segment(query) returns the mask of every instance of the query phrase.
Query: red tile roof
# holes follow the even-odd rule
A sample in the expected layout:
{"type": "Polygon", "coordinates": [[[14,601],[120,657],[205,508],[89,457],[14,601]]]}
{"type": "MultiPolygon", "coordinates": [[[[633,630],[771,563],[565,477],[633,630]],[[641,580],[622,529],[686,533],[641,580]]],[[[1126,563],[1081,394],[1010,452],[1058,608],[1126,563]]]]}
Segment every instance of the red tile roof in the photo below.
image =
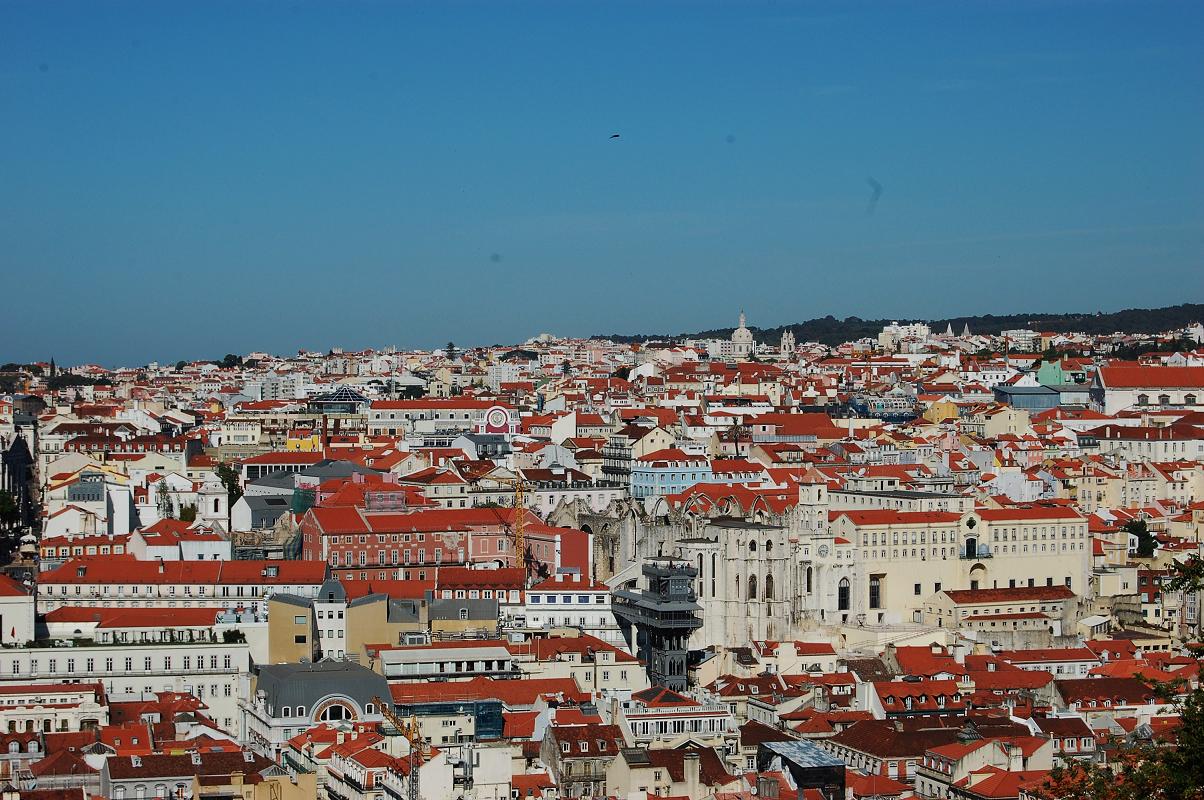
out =
{"type": "Polygon", "coordinates": [[[1136,366],[1127,364],[1101,367],[1099,374],[1104,385],[1109,388],[1204,388],[1204,367],[1136,366]]]}
{"type": "Polygon", "coordinates": [[[469,680],[440,683],[422,682],[394,683],[389,686],[394,702],[400,705],[455,700],[500,699],[507,708],[529,708],[542,696],[556,696],[570,702],[581,703],[589,700],[589,694],[581,691],[573,678],[525,678],[521,680],[498,680],[487,677],[476,677],[469,680]]]}
{"type": "Polygon", "coordinates": [[[1045,601],[1062,601],[1072,599],[1076,596],[1068,587],[1056,585],[1048,587],[1019,587],[959,590],[942,590],[945,594],[958,605],[974,605],[998,603],[1045,601]]]}

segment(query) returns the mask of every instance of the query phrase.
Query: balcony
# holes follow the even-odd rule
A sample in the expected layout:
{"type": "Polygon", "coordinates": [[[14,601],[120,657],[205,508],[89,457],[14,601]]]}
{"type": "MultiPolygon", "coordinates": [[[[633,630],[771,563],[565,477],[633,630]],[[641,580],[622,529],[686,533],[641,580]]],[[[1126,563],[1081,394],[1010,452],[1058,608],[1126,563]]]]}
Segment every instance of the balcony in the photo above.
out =
{"type": "Polygon", "coordinates": [[[988,559],[993,557],[990,547],[985,545],[979,545],[976,552],[972,551],[968,552],[964,547],[959,550],[959,557],[964,560],[971,560],[988,559]]]}

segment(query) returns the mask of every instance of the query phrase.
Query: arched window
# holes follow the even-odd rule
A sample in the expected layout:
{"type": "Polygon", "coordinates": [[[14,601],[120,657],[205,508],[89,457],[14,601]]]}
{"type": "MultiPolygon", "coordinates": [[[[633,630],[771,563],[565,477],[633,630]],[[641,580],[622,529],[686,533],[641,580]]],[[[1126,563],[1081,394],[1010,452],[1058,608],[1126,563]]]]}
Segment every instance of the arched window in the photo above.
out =
{"type": "Polygon", "coordinates": [[[8,751],[11,753],[16,753],[20,752],[20,743],[16,741],[11,741],[8,747],[8,751]]]}
{"type": "Polygon", "coordinates": [[[772,540],[766,540],[764,547],[765,551],[768,552],[772,551],[773,544],[772,540]]]}
{"type": "Polygon", "coordinates": [[[765,580],[763,598],[767,601],[772,601],[774,598],[774,583],[772,575],[767,574],[765,580]]]}
{"type": "Polygon", "coordinates": [[[352,717],[345,706],[339,703],[335,703],[323,710],[320,716],[320,720],[324,722],[346,720],[352,717]]]}
{"type": "Polygon", "coordinates": [[[747,591],[747,600],[753,600],[757,599],[757,591],[758,587],[757,578],[755,575],[751,575],[748,580],[747,591]]]}
{"type": "Polygon", "coordinates": [[[735,596],[737,600],[741,595],[740,575],[735,576],[735,596]]]}
{"type": "Polygon", "coordinates": [[[850,581],[846,578],[842,578],[838,585],[838,610],[847,612],[850,608],[850,581]]]}
{"type": "Polygon", "coordinates": [[[756,552],[757,548],[757,544],[755,540],[750,540],[749,544],[749,548],[750,552],[756,552]]]}
{"type": "Polygon", "coordinates": [[[219,513],[220,509],[220,499],[216,497],[213,501],[213,513],[215,514],[219,513]]]}
{"type": "Polygon", "coordinates": [[[808,594],[812,593],[813,567],[808,566],[806,570],[806,591],[808,594]]]}
{"type": "Polygon", "coordinates": [[[31,753],[35,753],[39,751],[39,744],[37,740],[31,740],[27,745],[27,752],[31,753]]]}

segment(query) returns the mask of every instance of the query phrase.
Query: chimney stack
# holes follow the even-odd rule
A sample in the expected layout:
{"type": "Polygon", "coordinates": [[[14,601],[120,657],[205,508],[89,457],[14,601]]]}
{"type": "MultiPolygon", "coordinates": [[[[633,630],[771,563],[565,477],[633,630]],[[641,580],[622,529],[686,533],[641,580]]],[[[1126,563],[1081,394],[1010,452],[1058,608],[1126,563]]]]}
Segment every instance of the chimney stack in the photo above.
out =
{"type": "Polygon", "coordinates": [[[700,763],[701,759],[698,751],[691,751],[684,754],[683,759],[683,765],[684,781],[686,785],[685,795],[692,798],[699,796],[700,782],[700,763]]]}

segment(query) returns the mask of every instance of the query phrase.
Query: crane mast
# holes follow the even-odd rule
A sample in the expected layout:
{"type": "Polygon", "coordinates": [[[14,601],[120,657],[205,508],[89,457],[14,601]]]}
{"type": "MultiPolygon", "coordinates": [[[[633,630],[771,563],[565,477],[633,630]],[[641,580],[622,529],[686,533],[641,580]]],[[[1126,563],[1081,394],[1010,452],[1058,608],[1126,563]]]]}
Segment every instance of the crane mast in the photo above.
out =
{"type": "Polygon", "coordinates": [[[392,704],[377,696],[372,698],[387,721],[391,724],[406,738],[410,745],[408,757],[409,774],[407,778],[408,800],[421,800],[420,793],[419,772],[421,764],[421,757],[423,738],[417,722],[416,716],[411,716],[409,721],[404,720],[393,711],[392,704]]]}
{"type": "Polygon", "coordinates": [[[510,527],[514,537],[514,545],[516,553],[516,565],[524,569],[524,578],[528,566],[527,562],[525,536],[526,502],[526,482],[520,475],[512,478],[502,477],[492,478],[498,482],[513,487],[513,510],[514,516],[510,527]]]}

